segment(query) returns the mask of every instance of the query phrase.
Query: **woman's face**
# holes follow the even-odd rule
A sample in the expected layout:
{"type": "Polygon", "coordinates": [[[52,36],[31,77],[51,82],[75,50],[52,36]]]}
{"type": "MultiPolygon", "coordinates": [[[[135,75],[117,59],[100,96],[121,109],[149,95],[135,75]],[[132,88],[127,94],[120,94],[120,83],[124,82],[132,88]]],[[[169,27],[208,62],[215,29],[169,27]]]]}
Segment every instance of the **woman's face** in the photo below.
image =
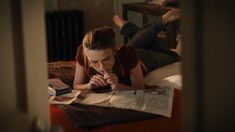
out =
{"type": "Polygon", "coordinates": [[[85,54],[87,57],[89,62],[89,66],[94,68],[95,70],[103,75],[106,72],[112,72],[112,69],[114,65],[115,60],[114,55],[114,50],[110,48],[106,48],[108,49],[94,50],[88,49],[85,54]]]}

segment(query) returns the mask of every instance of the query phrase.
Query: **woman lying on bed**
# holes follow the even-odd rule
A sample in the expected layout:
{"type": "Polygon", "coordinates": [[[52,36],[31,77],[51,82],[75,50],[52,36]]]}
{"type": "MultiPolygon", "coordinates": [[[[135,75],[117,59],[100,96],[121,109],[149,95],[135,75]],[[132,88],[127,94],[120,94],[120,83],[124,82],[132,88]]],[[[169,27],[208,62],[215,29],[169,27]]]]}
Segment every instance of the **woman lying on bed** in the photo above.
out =
{"type": "Polygon", "coordinates": [[[175,20],[179,18],[179,11],[175,10],[170,10],[160,18],[144,26],[140,29],[136,26],[130,23],[124,21],[124,20],[117,16],[113,19],[116,24],[120,24],[121,32],[124,35],[131,38],[130,43],[117,48],[115,44],[115,36],[114,32],[111,28],[103,27],[93,30],[87,33],[84,38],[81,45],[77,48],[77,57],[76,55],[77,62],[74,83],[74,89],[81,90],[91,90],[98,89],[106,87],[115,90],[129,89],[132,90],[141,89],[145,88],[143,78],[146,73],[151,71],[157,68],[170,64],[174,62],[179,61],[179,55],[159,43],[155,43],[155,36],[161,29],[164,25],[175,20]]]}

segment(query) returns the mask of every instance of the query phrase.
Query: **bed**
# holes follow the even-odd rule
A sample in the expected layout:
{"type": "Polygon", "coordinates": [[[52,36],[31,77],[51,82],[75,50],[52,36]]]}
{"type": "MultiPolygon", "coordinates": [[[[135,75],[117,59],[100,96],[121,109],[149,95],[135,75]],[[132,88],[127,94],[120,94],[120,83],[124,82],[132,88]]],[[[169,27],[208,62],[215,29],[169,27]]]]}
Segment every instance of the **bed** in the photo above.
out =
{"type": "MultiPolygon", "coordinates": [[[[177,62],[163,67],[155,70],[151,72],[145,76],[145,84],[155,86],[155,85],[164,86],[169,86],[175,88],[173,105],[171,118],[167,118],[165,117],[159,116],[152,118],[139,120],[135,121],[123,122],[115,123],[92,128],[80,127],[75,126],[74,124],[64,111],[57,105],[50,104],[51,124],[53,126],[61,126],[66,132],[81,131],[89,131],[100,132],[98,131],[106,132],[110,131],[115,132],[124,131],[122,130],[129,131],[146,131],[175,132],[181,131],[180,117],[180,101],[182,86],[182,81],[180,71],[181,62],[177,62]]],[[[48,63],[49,71],[49,77],[51,78],[55,77],[60,78],[65,82],[71,85],[72,84],[74,69],[75,71],[75,61],[71,61],[67,62],[60,61],[56,62],[48,63]]]]}

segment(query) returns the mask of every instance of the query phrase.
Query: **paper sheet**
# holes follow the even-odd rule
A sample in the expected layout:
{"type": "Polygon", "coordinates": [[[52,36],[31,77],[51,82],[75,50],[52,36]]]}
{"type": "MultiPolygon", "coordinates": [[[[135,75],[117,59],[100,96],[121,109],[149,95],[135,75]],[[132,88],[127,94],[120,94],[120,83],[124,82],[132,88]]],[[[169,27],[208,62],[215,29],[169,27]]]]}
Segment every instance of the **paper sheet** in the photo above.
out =
{"type": "Polygon", "coordinates": [[[172,109],[173,102],[174,88],[168,87],[157,87],[153,89],[143,90],[137,90],[136,92],[132,90],[132,91],[128,90],[122,91],[116,91],[105,93],[100,94],[92,93],[86,93],[83,99],[84,100],[78,100],[79,103],[87,104],[92,105],[97,105],[101,106],[112,107],[130,109],[147,112],[150,113],[162,115],[167,117],[171,117],[172,109]]]}

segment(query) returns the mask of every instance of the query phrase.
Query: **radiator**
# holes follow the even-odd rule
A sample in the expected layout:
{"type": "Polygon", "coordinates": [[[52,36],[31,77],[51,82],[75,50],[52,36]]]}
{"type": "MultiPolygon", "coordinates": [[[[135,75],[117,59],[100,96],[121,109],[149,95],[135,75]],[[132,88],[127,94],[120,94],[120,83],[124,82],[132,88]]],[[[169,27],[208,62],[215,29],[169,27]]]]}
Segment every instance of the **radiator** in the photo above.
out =
{"type": "Polygon", "coordinates": [[[61,60],[64,61],[73,60],[75,59],[77,47],[81,44],[82,39],[84,35],[84,21],[83,12],[78,10],[67,10],[63,11],[58,11],[46,12],[46,25],[47,45],[48,60],[49,62],[53,61],[57,61],[61,60]]]}

